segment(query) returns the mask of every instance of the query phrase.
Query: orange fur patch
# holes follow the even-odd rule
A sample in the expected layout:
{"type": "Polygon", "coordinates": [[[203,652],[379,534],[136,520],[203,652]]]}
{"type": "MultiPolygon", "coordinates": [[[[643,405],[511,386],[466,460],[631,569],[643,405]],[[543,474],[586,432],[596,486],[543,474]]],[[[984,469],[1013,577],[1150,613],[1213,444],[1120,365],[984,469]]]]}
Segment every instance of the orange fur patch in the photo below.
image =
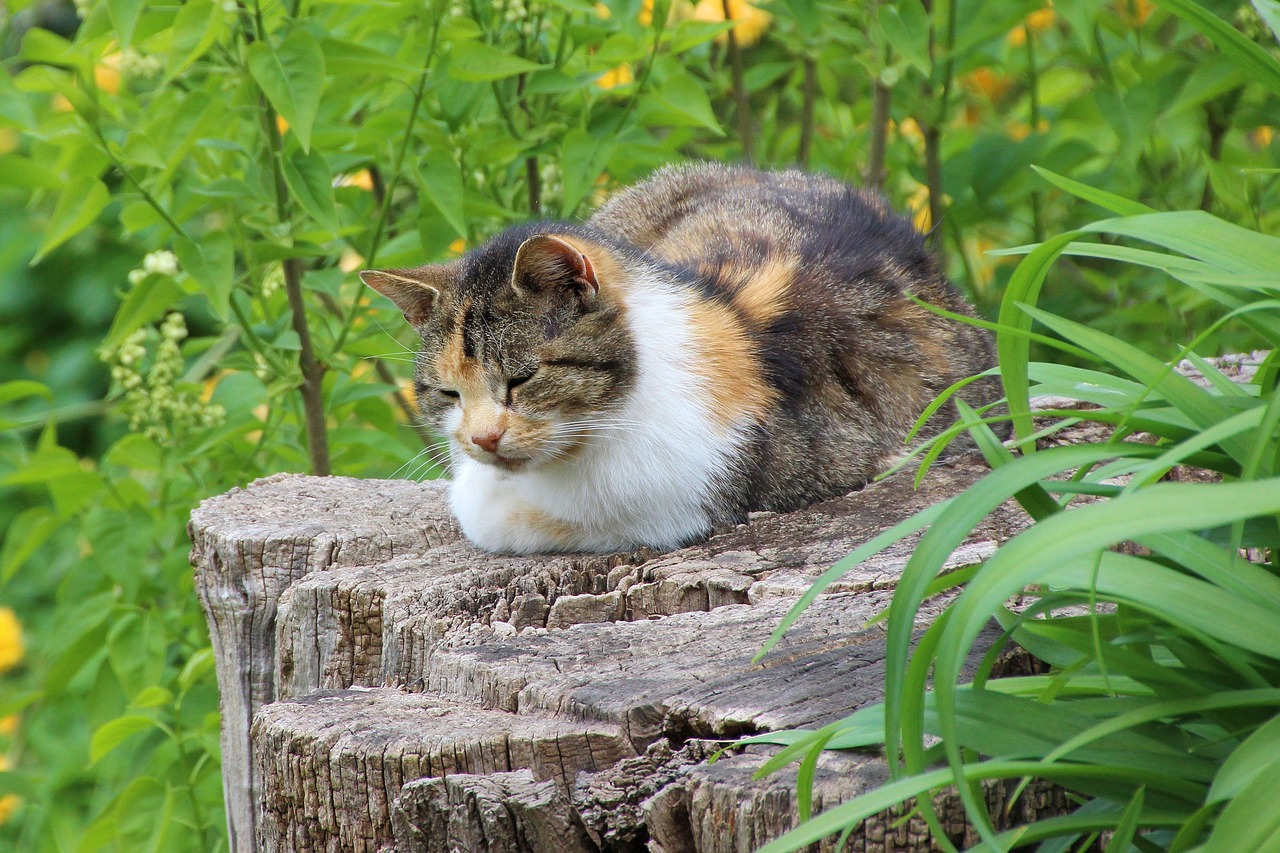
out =
{"type": "Polygon", "coordinates": [[[558,547],[568,547],[578,539],[579,533],[578,527],[570,522],[555,518],[540,510],[532,507],[523,507],[514,512],[509,520],[511,526],[526,528],[547,537],[556,543],[558,547]]]}
{"type": "Polygon", "coordinates": [[[796,258],[775,256],[764,264],[748,271],[742,276],[733,297],[733,302],[748,318],[761,325],[766,325],[785,311],[785,299],[794,281],[796,258]]]}
{"type": "Polygon", "coordinates": [[[599,295],[605,297],[611,304],[624,305],[623,301],[619,298],[628,277],[606,248],[590,240],[576,236],[554,235],[558,239],[572,246],[585,256],[595,272],[600,291],[599,295]]]}
{"type": "Polygon", "coordinates": [[[691,304],[690,319],[697,347],[692,364],[693,370],[705,378],[714,416],[721,426],[727,428],[746,417],[762,421],[776,398],[776,392],[764,382],[760,363],[740,323],[729,308],[706,300],[697,300],[691,304]]]}

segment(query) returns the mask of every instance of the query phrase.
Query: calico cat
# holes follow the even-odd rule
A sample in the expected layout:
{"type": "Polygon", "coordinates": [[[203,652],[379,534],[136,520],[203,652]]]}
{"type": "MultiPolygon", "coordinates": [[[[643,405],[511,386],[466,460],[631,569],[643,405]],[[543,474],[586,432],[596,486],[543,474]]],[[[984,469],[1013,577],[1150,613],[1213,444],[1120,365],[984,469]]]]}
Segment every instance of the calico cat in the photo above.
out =
{"type": "MultiPolygon", "coordinates": [[[[971,309],[941,275],[910,222],[891,213],[883,199],[824,176],[705,164],[667,168],[609,200],[587,223],[539,222],[516,226],[449,263],[361,273],[363,281],[395,302],[423,340],[414,378],[422,412],[451,442],[451,504],[467,536],[482,548],[501,552],[612,551],[644,546],[667,550],[705,536],[717,525],[745,521],[749,510],[790,510],[861,487],[903,451],[903,437],[923,408],[948,385],[994,364],[992,341],[984,331],[928,313],[904,294],[964,315],[971,309]]],[[[995,400],[998,385],[985,379],[968,386],[962,396],[974,406],[995,400]]]]}

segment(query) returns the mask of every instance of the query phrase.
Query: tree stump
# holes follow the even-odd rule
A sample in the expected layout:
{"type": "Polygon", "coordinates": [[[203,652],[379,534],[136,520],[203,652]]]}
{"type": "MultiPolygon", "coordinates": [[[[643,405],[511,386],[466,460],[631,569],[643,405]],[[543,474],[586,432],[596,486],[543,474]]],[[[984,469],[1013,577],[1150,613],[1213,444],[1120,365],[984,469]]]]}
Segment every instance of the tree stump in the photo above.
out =
{"type": "MultiPolygon", "coordinates": [[[[769,656],[754,666],[751,659],[810,581],[855,547],[910,513],[961,490],[987,470],[978,460],[964,456],[936,469],[919,491],[902,475],[796,513],[759,515],[696,546],[669,553],[512,557],[487,554],[466,543],[448,512],[442,484],[279,475],[206,501],[193,512],[190,527],[199,594],[209,618],[222,694],[224,776],[233,851],[669,851],[748,851],[795,824],[795,775],[754,780],[751,774],[771,748],[761,747],[708,764],[710,741],[789,727],[824,725],[883,697],[883,629],[867,622],[886,607],[913,543],[904,542],[854,570],[817,600],[769,656]]],[[[826,756],[816,794],[818,804],[842,801],[885,777],[877,758],[826,756]]],[[[852,850],[924,849],[924,827],[887,815],[865,826],[852,850]]],[[[956,567],[979,562],[1024,521],[1009,506],[991,517],[951,559],[956,567]]]]}

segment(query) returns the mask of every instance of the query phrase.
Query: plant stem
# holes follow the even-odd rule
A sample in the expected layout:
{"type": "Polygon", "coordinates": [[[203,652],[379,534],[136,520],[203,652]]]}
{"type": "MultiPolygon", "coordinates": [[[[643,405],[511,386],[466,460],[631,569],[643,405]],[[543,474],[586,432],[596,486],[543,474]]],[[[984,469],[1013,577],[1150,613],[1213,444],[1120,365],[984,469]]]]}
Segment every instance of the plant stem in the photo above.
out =
{"type": "MultiPolygon", "coordinates": [[[[1038,133],[1041,120],[1041,109],[1039,89],[1039,78],[1035,51],[1033,34],[1029,26],[1024,24],[1025,45],[1028,68],[1028,80],[1030,107],[1029,112],[1030,134],[1038,133]]],[[[1033,236],[1036,243],[1043,242],[1045,233],[1043,218],[1043,191],[1037,188],[1031,192],[1033,236]]]]}
{"type": "Polygon", "coordinates": [[[525,167],[530,213],[535,216],[541,214],[541,185],[537,156],[530,156],[525,158],[525,167]]]}
{"type": "Polygon", "coordinates": [[[814,130],[817,86],[817,72],[816,61],[810,57],[805,57],[803,65],[803,93],[801,131],[799,146],[798,159],[800,166],[805,167],[809,165],[814,130]]]}
{"type": "Polygon", "coordinates": [[[614,136],[618,136],[637,103],[640,96],[644,91],[656,60],[667,21],[665,15],[655,15],[653,21],[653,43],[647,60],[634,89],[631,93],[614,129],[614,136]]]}
{"type": "Polygon", "coordinates": [[[869,130],[869,144],[866,183],[873,188],[882,189],[885,183],[885,161],[892,94],[892,90],[877,77],[873,85],[871,124],[869,130]]]}
{"type": "Polygon", "coordinates": [[[407,124],[396,155],[390,180],[383,195],[378,220],[366,254],[366,263],[373,267],[384,234],[395,187],[402,176],[402,169],[422,101],[424,97],[429,72],[436,48],[440,26],[440,21],[437,16],[432,22],[431,36],[418,81],[413,91],[413,98],[409,112],[407,124]]]}
{"type": "MultiPolygon", "coordinates": [[[[292,256],[283,261],[286,294],[290,308],[292,327],[299,339],[299,366],[302,377],[300,391],[302,399],[308,449],[312,473],[318,476],[328,476],[331,472],[324,409],[322,384],[325,368],[316,358],[311,338],[302,289],[302,260],[292,256]]],[[[259,95],[276,197],[276,212],[278,221],[284,225],[292,220],[288,191],[283,172],[283,146],[275,111],[263,94],[259,95]]]]}
{"type": "MultiPolygon", "coordinates": [[[[725,33],[731,70],[732,86],[736,108],[739,135],[745,161],[749,164],[755,164],[754,137],[752,127],[749,99],[745,87],[743,66],[741,53],[733,27],[725,33]]],[[[721,1],[725,21],[734,21],[729,0],[721,1]]]]}

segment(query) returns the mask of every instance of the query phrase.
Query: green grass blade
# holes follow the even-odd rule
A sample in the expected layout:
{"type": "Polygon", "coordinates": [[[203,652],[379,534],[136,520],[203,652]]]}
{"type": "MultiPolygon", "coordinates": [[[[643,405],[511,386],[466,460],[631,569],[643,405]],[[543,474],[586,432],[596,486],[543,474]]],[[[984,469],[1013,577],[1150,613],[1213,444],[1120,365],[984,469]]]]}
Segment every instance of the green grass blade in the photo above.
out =
{"type": "MultiPolygon", "coordinates": [[[[1021,307],[1022,303],[1035,303],[1049,270],[1063,250],[1084,232],[1069,232],[1045,242],[1033,250],[1015,269],[1001,303],[998,319],[1000,326],[1013,330],[1030,331],[1032,320],[1021,307]]],[[[1025,335],[1003,330],[997,336],[998,361],[1015,436],[1023,438],[1033,431],[1027,371],[1029,340],[1025,335]]],[[[1028,447],[1029,453],[1035,449],[1033,445],[1028,447]]]]}
{"type": "Polygon", "coordinates": [[[1090,202],[1120,216],[1130,216],[1157,212],[1153,208],[1063,176],[1039,166],[1032,165],[1031,169],[1047,182],[1060,189],[1083,200],[1090,202]]]}

